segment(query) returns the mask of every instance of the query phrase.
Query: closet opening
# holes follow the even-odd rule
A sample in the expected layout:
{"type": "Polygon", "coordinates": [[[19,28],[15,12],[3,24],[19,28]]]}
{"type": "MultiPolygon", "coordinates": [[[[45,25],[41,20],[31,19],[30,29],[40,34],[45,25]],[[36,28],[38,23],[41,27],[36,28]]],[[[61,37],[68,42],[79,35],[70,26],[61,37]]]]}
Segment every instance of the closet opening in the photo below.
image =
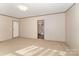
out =
{"type": "Polygon", "coordinates": [[[38,32],[37,37],[38,35],[38,39],[44,39],[44,20],[37,20],[37,27],[38,31],[36,32],[38,32]]]}
{"type": "Polygon", "coordinates": [[[12,23],[12,37],[14,38],[19,37],[19,22],[15,20],[13,20],[12,23]]]}

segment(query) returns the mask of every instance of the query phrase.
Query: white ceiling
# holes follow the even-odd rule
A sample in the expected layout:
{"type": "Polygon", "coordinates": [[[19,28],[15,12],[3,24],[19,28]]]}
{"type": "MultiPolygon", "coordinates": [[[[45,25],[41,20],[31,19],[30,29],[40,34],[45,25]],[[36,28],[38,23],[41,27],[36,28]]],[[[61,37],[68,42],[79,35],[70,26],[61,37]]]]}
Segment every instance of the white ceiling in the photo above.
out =
{"type": "Polygon", "coordinates": [[[0,14],[11,16],[19,18],[27,17],[32,16],[42,15],[46,14],[57,13],[66,11],[73,3],[35,3],[37,4],[31,3],[0,3],[0,14]],[[20,8],[16,7],[20,5],[28,7],[28,10],[26,11],[22,11],[18,9],[20,8]]]}

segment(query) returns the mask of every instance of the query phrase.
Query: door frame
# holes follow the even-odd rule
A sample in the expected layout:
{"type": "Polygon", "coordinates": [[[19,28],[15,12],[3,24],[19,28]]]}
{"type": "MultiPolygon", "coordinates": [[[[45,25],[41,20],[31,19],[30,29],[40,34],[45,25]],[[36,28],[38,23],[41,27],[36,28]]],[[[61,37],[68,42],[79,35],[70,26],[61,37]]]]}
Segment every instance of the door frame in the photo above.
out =
{"type": "Polygon", "coordinates": [[[12,20],[12,33],[12,38],[16,38],[19,37],[19,25],[20,25],[18,20],[12,20]],[[13,22],[18,22],[18,36],[16,37],[13,36],[14,35],[14,31],[13,33],[14,30],[13,27],[14,23],[13,22]]]}
{"type": "Polygon", "coordinates": [[[38,21],[43,21],[44,23],[44,33],[43,31],[44,35],[44,39],[43,40],[45,39],[45,24],[44,20],[37,20],[37,39],[39,39],[38,36],[38,21]]]}

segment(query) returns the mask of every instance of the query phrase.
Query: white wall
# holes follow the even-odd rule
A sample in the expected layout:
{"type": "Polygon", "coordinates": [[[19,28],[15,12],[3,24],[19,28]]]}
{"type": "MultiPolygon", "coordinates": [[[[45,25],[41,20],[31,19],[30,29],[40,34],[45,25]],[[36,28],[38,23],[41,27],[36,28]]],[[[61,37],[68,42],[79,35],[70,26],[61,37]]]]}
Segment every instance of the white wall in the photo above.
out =
{"type": "Polygon", "coordinates": [[[54,15],[50,15],[45,17],[45,39],[49,40],[60,41],[64,42],[65,40],[65,14],[56,14],[54,15]]]}
{"type": "Polygon", "coordinates": [[[29,18],[25,18],[20,20],[20,35],[21,37],[30,38],[37,38],[37,20],[44,20],[45,24],[45,29],[44,27],[45,35],[45,39],[47,40],[51,40],[64,42],[65,40],[65,15],[63,12],[62,14],[58,14],[43,16],[35,17],[29,18]]]}
{"type": "Polygon", "coordinates": [[[27,19],[21,19],[20,22],[20,35],[21,37],[30,38],[37,38],[37,23],[36,19],[29,18],[27,19]]]}
{"type": "Polygon", "coordinates": [[[12,20],[15,20],[15,18],[8,17],[6,16],[1,16],[0,14],[0,41],[7,40],[12,38],[12,20]]]}
{"type": "Polygon", "coordinates": [[[2,16],[0,16],[0,41],[2,41],[7,39],[11,39],[12,37],[12,19],[8,17],[2,16]]]}
{"type": "Polygon", "coordinates": [[[70,10],[66,12],[66,31],[67,29],[66,34],[66,41],[68,45],[72,48],[77,49],[79,49],[79,4],[77,4],[73,6],[70,10]]]}

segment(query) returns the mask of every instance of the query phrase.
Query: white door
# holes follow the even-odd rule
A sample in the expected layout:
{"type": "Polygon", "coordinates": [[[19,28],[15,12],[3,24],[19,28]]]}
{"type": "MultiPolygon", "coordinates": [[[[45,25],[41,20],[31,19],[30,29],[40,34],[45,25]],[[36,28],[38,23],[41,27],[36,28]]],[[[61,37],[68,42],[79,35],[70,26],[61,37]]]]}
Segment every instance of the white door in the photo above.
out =
{"type": "Polygon", "coordinates": [[[19,35],[19,22],[17,21],[13,21],[13,38],[16,37],[20,36],[19,35]]]}

